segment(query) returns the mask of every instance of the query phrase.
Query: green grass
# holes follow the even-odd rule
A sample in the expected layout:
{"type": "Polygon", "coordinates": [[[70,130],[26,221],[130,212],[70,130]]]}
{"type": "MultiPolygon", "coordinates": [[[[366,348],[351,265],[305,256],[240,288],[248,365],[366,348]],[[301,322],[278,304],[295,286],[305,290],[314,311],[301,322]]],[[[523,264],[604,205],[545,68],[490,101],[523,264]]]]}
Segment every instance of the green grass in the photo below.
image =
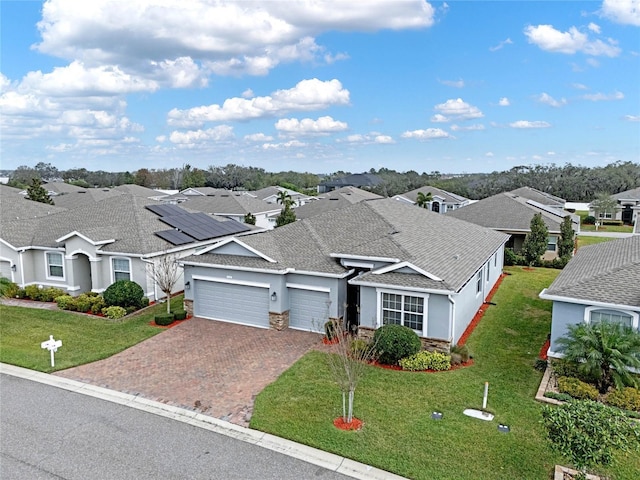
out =
{"type": "MultiPolygon", "coordinates": [[[[356,392],[354,414],[365,422],[360,432],[342,432],[332,425],[332,420],[341,414],[341,396],[330,375],[323,353],[311,351],[257,396],[250,427],[326,450],[412,479],[549,479],[553,465],[567,463],[551,451],[540,423],[541,404],[533,400],[542,375],[532,367],[549,330],[551,302],[538,299],[538,293],[552,282],[559,271],[550,269],[527,271],[513,266],[493,300],[497,304],[490,307],[467,343],[476,360],[473,366],[453,371],[429,374],[395,371],[369,367],[356,392]],[[464,408],[481,408],[484,381],[489,381],[488,409],[495,413],[495,421],[487,422],[463,416],[464,408]],[[442,421],[434,421],[429,416],[434,409],[445,413],[442,421]],[[512,431],[507,434],[497,432],[498,423],[508,424],[512,431]]],[[[616,479],[635,479],[640,468],[640,458],[622,459],[617,466],[605,472],[616,479]]]]}
{"type": "Polygon", "coordinates": [[[627,225],[602,225],[596,230],[594,225],[584,225],[580,225],[581,231],[590,232],[594,232],[596,231],[604,233],[610,232],[633,233],[633,226],[627,225]]]}
{"type": "MultiPolygon", "coordinates": [[[[166,312],[166,304],[159,304],[120,320],[111,320],[59,310],[47,310],[0,305],[0,361],[6,363],[44,372],[50,372],[60,370],[106,358],[157,334],[164,330],[150,325],[155,314],[166,312]],[[56,340],[62,340],[62,347],[55,353],[55,368],[50,367],[50,352],[41,348],[41,342],[49,339],[49,335],[53,335],[56,340]]],[[[172,309],[182,309],[182,295],[171,299],[172,309]]]]}
{"type": "Polygon", "coordinates": [[[605,242],[613,240],[616,240],[616,238],[610,237],[604,237],[584,236],[578,235],[577,240],[578,238],[578,249],[583,246],[591,245],[605,242]]]}

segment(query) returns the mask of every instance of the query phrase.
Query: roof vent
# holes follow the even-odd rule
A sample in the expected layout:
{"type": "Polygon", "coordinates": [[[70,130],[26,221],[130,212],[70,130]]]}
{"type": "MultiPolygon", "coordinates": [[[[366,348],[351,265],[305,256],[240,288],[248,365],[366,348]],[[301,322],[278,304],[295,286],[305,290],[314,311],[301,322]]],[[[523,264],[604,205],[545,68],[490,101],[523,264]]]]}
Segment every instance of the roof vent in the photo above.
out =
{"type": "Polygon", "coordinates": [[[456,260],[458,260],[460,257],[460,255],[458,254],[456,254],[452,257],[456,260]]]}

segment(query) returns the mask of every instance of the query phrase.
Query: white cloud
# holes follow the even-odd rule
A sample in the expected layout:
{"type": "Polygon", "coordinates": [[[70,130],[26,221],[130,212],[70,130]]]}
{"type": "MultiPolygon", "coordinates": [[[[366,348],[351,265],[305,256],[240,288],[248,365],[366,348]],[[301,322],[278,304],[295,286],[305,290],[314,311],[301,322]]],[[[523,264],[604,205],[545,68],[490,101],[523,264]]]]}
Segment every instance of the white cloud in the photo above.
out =
{"type": "Polygon", "coordinates": [[[509,106],[510,104],[510,100],[506,97],[501,97],[498,103],[499,106],[509,106]]]}
{"type": "Polygon", "coordinates": [[[169,139],[173,144],[192,144],[214,142],[228,140],[234,138],[232,127],[225,125],[221,125],[205,130],[194,130],[181,132],[179,131],[175,131],[170,134],[169,139]]]}
{"type": "Polygon", "coordinates": [[[293,111],[308,111],[324,109],[334,105],[347,105],[349,101],[349,91],[343,88],[341,83],[336,79],[324,82],[317,79],[302,80],[293,88],[286,90],[278,90],[270,96],[258,97],[247,99],[236,97],[225,100],[222,106],[217,104],[192,108],[185,110],[172,109],[168,114],[168,121],[169,125],[188,126],[201,125],[205,122],[230,121],[238,121],[276,116],[293,111]]]}
{"type": "Polygon", "coordinates": [[[300,120],[294,118],[286,119],[281,119],[276,122],[275,128],[282,133],[290,135],[328,135],[331,133],[343,131],[348,129],[347,123],[335,120],[329,116],[324,116],[315,120],[307,118],[300,120]]]}
{"type": "Polygon", "coordinates": [[[490,151],[488,152],[486,152],[485,155],[487,157],[494,157],[494,153],[490,151]]]}
{"type": "Polygon", "coordinates": [[[636,26],[640,26],[640,0],[604,0],[601,11],[604,16],[617,23],[623,24],[627,24],[636,26]]]}
{"type": "Polygon", "coordinates": [[[400,136],[403,138],[409,138],[413,139],[424,140],[444,138],[452,138],[446,131],[438,128],[429,128],[425,129],[410,131],[406,131],[400,136]]]}
{"type": "Polygon", "coordinates": [[[589,22],[588,29],[591,31],[597,34],[601,34],[601,30],[600,26],[592,22],[590,24],[589,22]]]}
{"type": "Polygon", "coordinates": [[[349,135],[344,139],[338,140],[338,142],[345,142],[355,144],[392,144],[396,143],[394,139],[391,136],[382,134],[378,132],[370,132],[366,134],[353,134],[349,135]]]}
{"type": "Polygon", "coordinates": [[[439,80],[440,83],[447,86],[458,88],[462,88],[466,85],[463,79],[459,79],[457,80],[439,80]]]}
{"type": "Polygon", "coordinates": [[[256,134],[252,134],[246,135],[244,136],[244,140],[250,141],[253,142],[268,142],[273,140],[273,137],[269,135],[265,135],[264,133],[254,133],[256,134]]]}
{"type": "Polygon", "coordinates": [[[500,42],[495,46],[489,48],[490,51],[493,52],[497,51],[501,49],[506,45],[514,44],[513,43],[513,41],[509,38],[506,39],[500,42]]]}
{"type": "Polygon", "coordinates": [[[612,39],[608,39],[606,43],[599,39],[593,40],[589,40],[588,35],[579,31],[576,27],[571,27],[566,33],[555,29],[552,25],[539,25],[537,26],[529,26],[525,28],[524,32],[528,39],[529,43],[535,44],[543,50],[567,54],[574,54],[578,52],[593,56],[602,56],[615,57],[619,55],[621,50],[612,39]]]}
{"type": "Polygon", "coordinates": [[[378,135],[374,138],[374,142],[378,144],[394,144],[395,142],[391,136],[385,135],[378,135]]]}
{"type": "Polygon", "coordinates": [[[544,128],[548,128],[552,125],[547,122],[543,121],[534,121],[518,120],[520,121],[513,122],[509,124],[510,127],[520,129],[544,128]]]}
{"type": "Polygon", "coordinates": [[[288,141],[288,142],[273,144],[275,143],[266,143],[261,146],[265,150],[277,150],[293,148],[299,148],[306,147],[308,144],[297,140],[288,141]]]}
{"type": "Polygon", "coordinates": [[[627,121],[634,122],[640,122],[640,115],[625,115],[623,118],[627,121]]]}
{"type": "Polygon", "coordinates": [[[450,127],[452,131],[477,131],[484,130],[485,126],[482,124],[477,124],[466,126],[461,126],[454,124],[450,127]]]}
{"type": "Polygon", "coordinates": [[[431,118],[432,122],[437,117],[440,122],[450,121],[455,119],[460,120],[464,120],[484,117],[483,113],[476,107],[465,102],[460,98],[456,99],[449,99],[444,103],[436,105],[434,109],[439,113],[435,116],[431,118]]]}
{"type": "Polygon", "coordinates": [[[563,106],[567,104],[567,101],[564,97],[559,100],[555,99],[547,93],[543,92],[543,93],[537,96],[536,99],[538,102],[554,107],[559,107],[563,106]]]}
{"type": "Polygon", "coordinates": [[[617,91],[610,94],[599,93],[591,94],[586,94],[582,96],[583,99],[591,101],[605,101],[620,100],[624,99],[624,93],[617,91]]]}
{"type": "Polygon", "coordinates": [[[254,97],[254,93],[252,89],[249,88],[244,91],[241,93],[242,98],[248,99],[254,97]]]}
{"type": "Polygon", "coordinates": [[[445,116],[441,114],[436,114],[432,116],[430,120],[434,123],[445,123],[450,121],[450,119],[445,116]]]}
{"type": "Polygon", "coordinates": [[[588,90],[588,88],[586,85],[579,83],[572,83],[571,85],[574,89],[581,90],[588,90]]]}

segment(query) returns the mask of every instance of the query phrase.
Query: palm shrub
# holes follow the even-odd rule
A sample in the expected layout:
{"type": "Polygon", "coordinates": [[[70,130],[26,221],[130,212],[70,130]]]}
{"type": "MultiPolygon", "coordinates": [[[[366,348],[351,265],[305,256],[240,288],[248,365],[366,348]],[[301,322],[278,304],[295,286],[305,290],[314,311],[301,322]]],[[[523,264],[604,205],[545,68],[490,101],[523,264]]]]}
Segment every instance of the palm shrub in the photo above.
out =
{"type": "Polygon", "coordinates": [[[566,336],[559,339],[559,351],[564,354],[564,359],[575,363],[580,374],[594,379],[600,393],[606,393],[609,388],[614,385],[618,388],[625,386],[638,387],[638,379],[630,372],[629,368],[640,369],[640,334],[630,327],[617,323],[600,322],[596,323],[570,325],[566,336]]]}
{"type": "Polygon", "coordinates": [[[416,354],[421,348],[421,341],[417,334],[411,329],[402,325],[392,324],[381,326],[376,330],[373,339],[380,363],[391,365],[396,365],[400,359],[416,354]]]}

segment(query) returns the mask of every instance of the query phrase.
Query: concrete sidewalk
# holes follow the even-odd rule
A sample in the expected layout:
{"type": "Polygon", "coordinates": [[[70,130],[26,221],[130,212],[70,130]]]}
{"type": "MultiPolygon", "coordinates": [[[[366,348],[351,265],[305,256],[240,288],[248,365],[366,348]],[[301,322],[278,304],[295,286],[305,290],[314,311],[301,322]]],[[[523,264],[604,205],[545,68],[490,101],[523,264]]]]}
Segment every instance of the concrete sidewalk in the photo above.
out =
{"type": "Polygon", "coordinates": [[[73,380],[42,373],[6,364],[0,363],[0,373],[38,382],[129,407],[185,423],[275,451],[353,478],[365,480],[403,480],[403,477],[333,454],[269,434],[231,424],[197,412],[176,407],[137,396],[106,389],[73,380]]]}

